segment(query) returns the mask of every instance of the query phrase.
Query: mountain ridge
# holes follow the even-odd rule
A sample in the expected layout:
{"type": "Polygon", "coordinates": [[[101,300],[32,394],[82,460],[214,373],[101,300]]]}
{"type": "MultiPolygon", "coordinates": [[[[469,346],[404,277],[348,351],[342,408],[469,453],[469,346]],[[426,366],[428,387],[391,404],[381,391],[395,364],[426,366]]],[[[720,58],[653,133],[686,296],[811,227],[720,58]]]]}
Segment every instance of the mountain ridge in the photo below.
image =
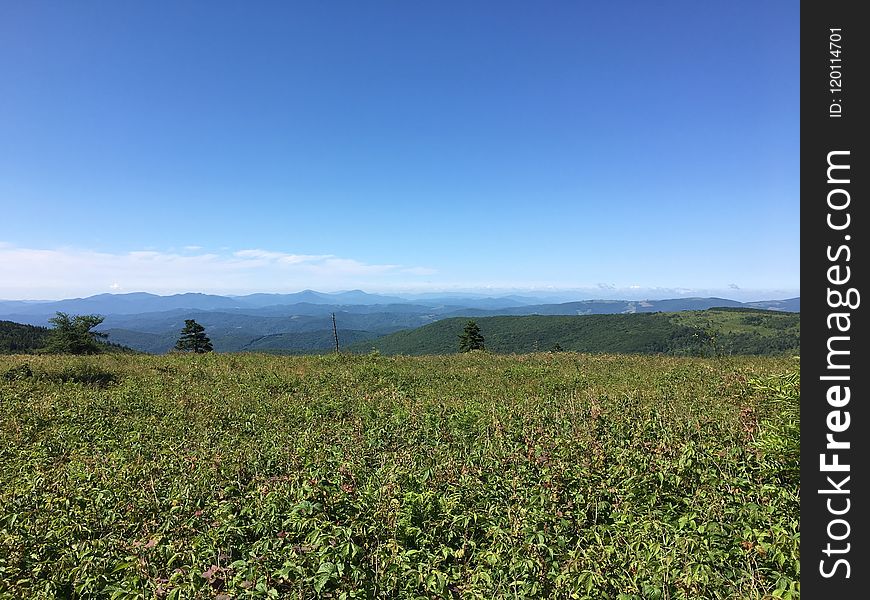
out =
{"type": "Polygon", "coordinates": [[[194,319],[205,327],[217,351],[242,351],[263,336],[277,336],[270,339],[269,351],[281,351],[279,341],[287,352],[328,349],[334,344],[323,332],[331,332],[334,313],[340,331],[348,331],[348,341],[368,340],[453,317],[474,318],[539,315],[560,316],[670,312],[685,310],[704,310],[717,307],[774,309],[783,312],[800,312],[800,298],[744,303],[723,298],[682,298],[658,300],[583,300],[559,303],[521,304],[518,298],[477,297],[471,298],[434,296],[430,301],[417,296],[413,300],[365,293],[359,290],[330,294],[307,290],[296,294],[256,294],[238,298],[196,293],[161,296],[140,292],[125,294],[102,294],[81,299],[68,299],[56,302],[36,303],[18,301],[0,302],[0,319],[36,326],[46,326],[57,310],[73,314],[99,314],[105,317],[99,331],[110,332],[110,339],[144,352],[164,352],[173,346],[186,319],[194,319]],[[288,304],[271,304],[272,300],[288,300],[305,300],[288,304]],[[328,304],[324,300],[350,303],[328,304]],[[144,307],[157,310],[136,311],[144,307]]]}
{"type": "Polygon", "coordinates": [[[89,312],[101,314],[137,314],[178,309],[199,310],[249,310],[303,304],[323,306],[337,306],[419,305],[434,308],[455,307],[459,309],[498,310],[522,310],[526,307],[549,307],[570,305],[609,304],[621,303],[643,308],[635,312],[641,312],[648,306],[684,306],[688,303],[709,300],[724,306],[747,306],[799,312],[799,297],[785,299],[744,302],[722,298],[689,297],[657,300],[588,299],[559,302],[548,302],[541,298],[514,295],[500,296],[461,295],[452,293],[434,294],[412,294],[405,296],[391,296],[367,293],[361,290],[327,293],[309,290],[287,294],[258,293],[241,296],[229,296],[191,292],[163,296],[146,292],[134,292],[119,294],[105,293],[79,298],[71,298],[54,301],[0,300],[0,317],[11,315],[53,315],[58,311],[80,314],[89,312]]]}

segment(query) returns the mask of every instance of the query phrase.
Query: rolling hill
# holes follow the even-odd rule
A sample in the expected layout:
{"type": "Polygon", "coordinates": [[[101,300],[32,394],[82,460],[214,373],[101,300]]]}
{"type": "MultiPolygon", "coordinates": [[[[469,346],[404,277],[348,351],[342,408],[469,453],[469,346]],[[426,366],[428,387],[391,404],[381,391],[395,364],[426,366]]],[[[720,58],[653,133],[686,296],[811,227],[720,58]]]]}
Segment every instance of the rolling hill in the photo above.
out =
{"type": "MultiPolygon", "coordinates": [[[[800,326],[799,314],[741,308],[717,308],[700,311],[572,316],[500,316],[475,319],[485,337],[487,350],[498,353],[522,353],[551,350],[557,347],[569,351],[600,353],[656,353],[688,355],[735,354],[761,355],[799,352],[800,326]]],[[[458,338],[468,318],[447,318],[413,330],[401,331],[378,339],[355,344],[349,349],[356,352],[375,350],[388,355],[399,354],[412,355],[458,353],[458,338]]]]}

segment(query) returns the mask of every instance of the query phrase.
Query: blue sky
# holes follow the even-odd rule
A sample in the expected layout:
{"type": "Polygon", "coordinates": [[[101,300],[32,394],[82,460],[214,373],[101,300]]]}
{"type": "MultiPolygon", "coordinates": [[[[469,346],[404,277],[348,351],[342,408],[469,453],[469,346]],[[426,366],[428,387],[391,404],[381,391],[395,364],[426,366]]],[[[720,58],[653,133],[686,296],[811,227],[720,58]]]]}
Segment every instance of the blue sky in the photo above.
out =
{"type": "Polygon", "coordinates": [[[390,291],[574,289],[588,297],[667,296],[720,291],[736,298],[786,297],[799,291],[799,5],[794,2],[637,2],[28,2],[0,3],[0,298],[56,298],[113,291],[246,293],[305,289],[390,291]]]}

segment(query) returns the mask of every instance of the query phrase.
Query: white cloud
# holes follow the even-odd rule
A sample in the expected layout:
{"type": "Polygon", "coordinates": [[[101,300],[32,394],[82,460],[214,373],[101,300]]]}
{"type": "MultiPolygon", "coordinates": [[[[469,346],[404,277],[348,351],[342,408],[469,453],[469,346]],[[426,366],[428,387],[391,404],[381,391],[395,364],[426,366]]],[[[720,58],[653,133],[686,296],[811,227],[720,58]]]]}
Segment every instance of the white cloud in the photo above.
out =
{"type": "Polygon", "coordinates": [[[242,294],[254,292],[292,292],[307,288],[329,291],[360,289],[373,292],[417,292],[428,291],[485,292],[492,294],[551,292],[564,299],[656,299],[686,296],[718,296],[742,300],[758,300],[799,296],[799,290],[762,290],[730,287],[724,290],[699,287],[650,287],[646,285],[615,283],[591,283],[521,280],[449,279],[450,275],[424,266],[369,263],[356,259],[328,254],[289,253],[265,249],[223,249],[213,252],[187,250],[167,251],[151,248],[115,253],[68,247],[47,249],[21,247],[0,241],[0,299],[57,299],[115,291],[167,294],[191,291],[226,294],[242,294]]]}
{"type": "Polygon", "coordinates": [[[193,291],[217,293],[278,292],[312,288],[328,291],[361,287],[376,288],[413,284],[413,276],[432,272],[428,269],[391,264],[370,264],[354,259],[329,255],[294,254],[258,249],[249,249],[228,253],[163,252],[151,249],[112,253],[76,248],[36,249],[0,243],[0,298],[70,297],[104,292],[108,280],[110,290],[146,291],[163,294],[193,291]]]}
{"type": "Polygon", "coordinates": [[[328,255],[319,256],[317,255],[299,255],[270,251],[259,249],[249,249],[238,251],[233,253],[234,256],[246,259],[259,259],[267,261],[279,261],[292,264],[320,258],[327,258],[328,255]]]}
{"type": "Polygon", "coordinates": [[[433,275],[439,272],[435,269],[422,267],[413,267],[409,268],[403,268],[400,272],[405,273],[412,275],[417,275],[424,276],[433,275]]]}

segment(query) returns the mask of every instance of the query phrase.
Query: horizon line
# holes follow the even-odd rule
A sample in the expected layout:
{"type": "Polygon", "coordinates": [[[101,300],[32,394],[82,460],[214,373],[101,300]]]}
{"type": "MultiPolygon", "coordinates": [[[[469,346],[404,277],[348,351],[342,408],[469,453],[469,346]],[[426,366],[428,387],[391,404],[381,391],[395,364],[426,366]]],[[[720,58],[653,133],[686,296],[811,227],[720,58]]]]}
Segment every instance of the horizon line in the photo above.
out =
{"type": "Polygon", "coordinates": [[[423,296],[478,296],[482,298],[502,298],[519,295],[538,296],[571,295],[582,295],[586,297],[570,300],[562,300],[556,303],[576,301],[617,301],[630,300],[635,301],[704,298],[717,298],[738,302],[747,302],[787,300],[801,297],[800,289],[789,290],[777,289],[773,290],[749,289],[730,290],[711,288],[694,289],[686,288],[652,288],[633,286],[627,288],[559,287],[534,288],[524,287],[512,288],[462,287],[429,289],[368,291],[358,288],[323,291],[312,288],[305,288],[295,291],[252,291],[240,293],[204,291],[190,291],[161,293],[144,290],[101,292],[86,295],[49,298],[12,298],[0,297],[0,302],[48,303],[72,300],[82,300],[103,296],[127,296],[139,294],[163,298],[187,295],[197,295],[230,298],[243,298],[255,295],[269,295],[282,296],[309,293],[332,296],[357,292],[371,296],[392,296],[404,299],[423,296]],[[632,297],[616,296],[592,296],[595,289],[627,294],[632,297]],[[755,300],[738,300],[732,296],[757,296],[755,300]],[[644,296],[645,292],[654,296],[644,296]]]}

